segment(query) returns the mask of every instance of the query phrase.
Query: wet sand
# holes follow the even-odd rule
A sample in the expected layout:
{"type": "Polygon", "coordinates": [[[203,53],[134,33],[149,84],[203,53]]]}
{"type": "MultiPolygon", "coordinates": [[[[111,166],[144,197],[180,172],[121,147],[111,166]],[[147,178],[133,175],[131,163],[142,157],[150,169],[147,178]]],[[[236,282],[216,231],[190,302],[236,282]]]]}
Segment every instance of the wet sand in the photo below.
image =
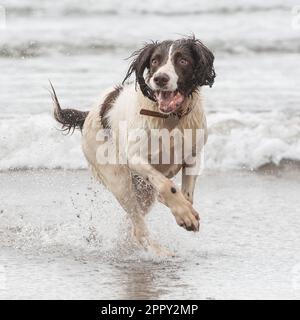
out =
{"type": "Polygon", "coordinates": [[[100,185],[92,180],[87,171],[25,171],[0,173],[0,299],[199,299],[300,299],[300,171],[281,171],[271,174],[232,171],[223,173],[206,171],[199,178],[195,193],[195,206],[200,213],[202,223],[200,233],[196,234],[190,233],[178,227],[169,210],[160,204],[156,205],[147,218],[152,236],[163,245],[176,252],[176,258],[157,257],[139,249],[131,239],[128,222],[124,213],[112,196],[100,185]]]}

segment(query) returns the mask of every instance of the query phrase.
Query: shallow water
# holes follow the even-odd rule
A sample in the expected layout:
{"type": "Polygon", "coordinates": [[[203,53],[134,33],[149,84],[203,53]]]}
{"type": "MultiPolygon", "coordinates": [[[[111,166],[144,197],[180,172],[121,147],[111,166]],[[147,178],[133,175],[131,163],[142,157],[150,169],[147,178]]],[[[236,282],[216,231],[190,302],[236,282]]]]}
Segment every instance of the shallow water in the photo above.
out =
{"type": "Polygon", "coordinates": [[[262,173],[231,172],[225,173],[207,172],[199,178],[195,195],[195,206],[200,213],[202,223],[200,233],[196,234],[190,233],[178,227],[170,212],[161,205],[155,205],[147,219],[152,236],[160,243],[176,253],[176,258],[159,257],[142,251],[132,240],[125,215],[111,195],[102,186],[90,179],[89,173],[85,171],[48,171],[42,172],[30,171],[0,174],[1,215],[0,238],[1,243],[0,256],[2,287],[0,282],[0,297],[12,299],[39,298],[128,299],[135,298],[158,299],[248,299],[289,299],[300,298],[300,232],[299,172],[281,172],[276,175],[266,175],[262,173]]]}

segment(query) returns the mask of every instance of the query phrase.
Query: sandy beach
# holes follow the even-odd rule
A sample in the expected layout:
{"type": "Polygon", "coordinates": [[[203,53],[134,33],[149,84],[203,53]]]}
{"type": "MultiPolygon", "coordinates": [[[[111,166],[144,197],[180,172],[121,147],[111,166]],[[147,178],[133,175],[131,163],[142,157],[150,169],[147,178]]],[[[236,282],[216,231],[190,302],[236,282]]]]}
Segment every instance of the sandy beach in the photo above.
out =
{"type": "Polygon", "coordinates": [[[237,171],[218,172],[204,171],[197,184],[195,196],[195,206],[201,214],[202,223],[200,233],[189,233],[177,226],[171,213],[160,204],[155,206],[147,218],[152,235],[160,243],[176,252],[176,258],[157,257],[139,249],[132,240],[125,215],[112,196],[100,185],[92,179],[86,170],[71,171],[55,170],[33,171],[0,172],[0,242],[0,299],[131,299],[135,298],[158,299],[300,299],[300,210],[300,196],[299,171],[279,171],[274,174],[237,171]]]}

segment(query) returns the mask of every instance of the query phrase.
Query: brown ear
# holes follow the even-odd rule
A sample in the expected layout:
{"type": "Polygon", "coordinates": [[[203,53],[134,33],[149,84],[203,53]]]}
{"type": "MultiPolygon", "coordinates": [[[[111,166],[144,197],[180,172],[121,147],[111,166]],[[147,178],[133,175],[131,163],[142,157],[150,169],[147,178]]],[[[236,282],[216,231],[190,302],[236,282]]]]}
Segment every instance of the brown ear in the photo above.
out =
{"type": "Polygon", "coordinates": [[[194,79],[196,86],[200,86],[207,85],[212,86],[214,82],[214,79],[216,75],[213,64],[214,60],[214,55],[200,40],[193,38],[190,39],[191,43],[191,49],[194,55],[196,63],[194,74],[194,79]]]}
{"type": "Polygon", "coordinates": [[[146,44],[140,49],[136,51],[129,57],[134,59],[133,60],[122,83],[123,84],[124,84],[126,80],[130,78],[134,72],[136,77],[135,81],[139,84],[141,90],[144,95],[152,100],[156,100],[153,96],[153,92],[152,91],[146,83],[145,80],[144,76],[144,72],[146,68],[149,69],[150,67],[150,60],[151,56],[158,44],[157,42],[151,42],[153,43],[146,44]]]}

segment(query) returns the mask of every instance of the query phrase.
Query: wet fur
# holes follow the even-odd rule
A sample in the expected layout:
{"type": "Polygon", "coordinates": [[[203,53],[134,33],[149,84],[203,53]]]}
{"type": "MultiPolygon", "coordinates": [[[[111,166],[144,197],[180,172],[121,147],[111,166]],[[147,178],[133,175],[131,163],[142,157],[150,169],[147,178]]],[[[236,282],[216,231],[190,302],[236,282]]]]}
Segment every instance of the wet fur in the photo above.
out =
{"type": "MultiPolygon", "coordinates": [[[[144,75],[145,70],[151,74],[149,62],[154,51],[160,46],[170,47],[173,42],[167,41],[161,43],[157,42],[152,42],[136,52],[132,55],[133,60],[125,77],[122,87],[116,87],[106,93],[89,112],[83,112],[72,109],[61,109],[52,84],[52,96],[54,103],[54,118],[68,131],[77,128],[82,129],[82,148],[92,173],[100,181],[111,191],[131,219],[135,238],[142,247],[148,250],[153,250],[157,253],[168,253],[151,239],[143,216],[149,211],[156,198],[170,209],[178,225],[183,226],[186,230],[195,231],[199,230],[199,216],[193,207],[193,194],[197,176],[186,175],[186,166],[172,163],[166,165],[162,164],[153,165],[149,164],[136,164],[129,155],[127,164],[100,164],[97,160],[97,151],[102,142],[96,140],[97,133],[101,129],[111,128],[117,135],[120,122],[126,121],[129,129],[166,129],[171,130],[175,128],[180,130],[189,129],[203,129],[205,134],[205,144],[207,136],[206,120],[202,105],[201,97],[199,89],[203,85],[212,85],[215,77],[213,65],[214,58],[212,53],[198,40],[193,37],[176,41],[176,45],[181,46],[190,54],[194,67],[190,79],[185,80],[183,89],[186,97],[181,108],[182,113],[189,108],[191,112],[180,118],[171,117],[166,119],[144,116],[139,113],[141,108],[156,111],[158,107],[151,89],[147,84],[144,75]],[[182,185],[180,189],[173,181],[169,179],[177,174],[182,168],[182,185]],[[135,83],[127,83],[127,80],[135,73],[135,83]]],[[[139,143],[148,143],[144,140],[139,143]]]]}
{"type": "Polygon", "coordinates": [[[50,94],[51,94],[54,106],[54,112],[53,112],[55,120],[62,125],[62,126],[61,130],[67,133],[67,134],[72,133],[77,129],[78,129],[82,130],[85,120],[89,112],[85,111],[81,111],[73,109],[61,109],[61,107],[54,88],[51,82],[50,83],[51,89],[50,94]]]}
{"type": "MultiPolygon", "coordinates": [[[[185,87],[183,89],[187,96],[198,90],[199,87],[206,85],[212,86],[216,75],[213,64],[214,62],[214,55],[201,41],[192,36],[193,37],[177,40],[177,47],[188,51],[194,61],[193,70],[189,76],[189,81],[182,85],[185,87]]],[[[134,73],[136,84],[138,84],[143,94],[151,100],[155,102],[155,98],[153,92],[146,82],[144,75],[146,68],[148,71],[147,77],[151,76],[150,58],[158,47],[164,47],[167,49],[175,42],[167,40],[162,42],[153,42],[146,44],[140,49],[134,52],[130,57],[133,60],[123,81],[123,85],[134,73]]]]}

